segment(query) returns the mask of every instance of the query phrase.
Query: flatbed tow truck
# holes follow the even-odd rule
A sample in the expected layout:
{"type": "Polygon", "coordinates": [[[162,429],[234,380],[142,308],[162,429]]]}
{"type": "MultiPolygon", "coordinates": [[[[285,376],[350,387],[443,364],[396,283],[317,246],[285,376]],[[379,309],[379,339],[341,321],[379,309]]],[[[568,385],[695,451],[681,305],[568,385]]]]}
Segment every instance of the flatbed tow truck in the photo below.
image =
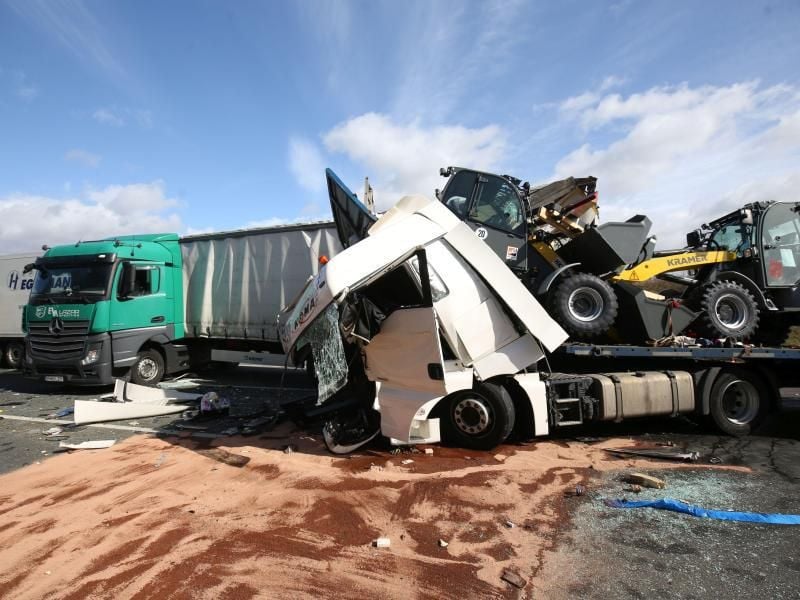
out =
{"type": "Polygon", "coordinates": [[[491,449],[513,433],[525,439],[545,435],[558,428],[637,417],[687,415],[710,419],[723,433],[747,436],[770,410],[780,405],[780,388],[800,385],[800,349],[751,347],[740,343],[725,347],[704,347],[677,343],[671,346],[609,345],[568,342],[567,333],[488,244],[440,202],[420,196],[405,197],[378,220],[332,172],[328,171],[328,185],[338,233],[345,250],[332,258],[281,313],[279,329],[285,351],[297,365],[313,356],[319,387],[317,414],[325,414],[324,437],[329,450],[340,454],[354,450],[380,434],[395,444],[444,443],[478,449],[491,449]]]}

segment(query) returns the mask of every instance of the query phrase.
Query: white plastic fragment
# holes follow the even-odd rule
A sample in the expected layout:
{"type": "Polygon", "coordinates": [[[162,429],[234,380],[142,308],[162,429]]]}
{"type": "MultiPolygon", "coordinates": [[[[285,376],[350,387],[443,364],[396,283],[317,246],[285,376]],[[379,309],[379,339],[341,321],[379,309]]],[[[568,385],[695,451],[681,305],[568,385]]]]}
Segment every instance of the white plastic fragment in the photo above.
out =
{"type": "Polygon", "coordinates": [[[439,539],[438,544],[440,547],[444,548],[448,547],[449,543],[442,539],[439,539]]]}
{"type": "Polygon", "coordinates": [[[377,538],[373,543],[374,547],[379,548],[386,548],[390,547],[390,538],[382,537],[381,538],[377,538]]]}
{"type": "Polygon", "coordinates": [[[63,448],[76,450],[79,449],[102,449],[107,448],[115,444],[117,440],[114,439],[110,440],[104,440],[86,441],[79,443],[72,443],[60,442],[58,447],[63,448]]]}
{"type": "Polygon", "coordinates": [[[407,459],[402,461],[401,460],[401,464],[406,465],[413,463],[415,461],[412,459],[407,459]]]}
{"type": "Polygon", "coordinates": [[[515,524],[510,520],[506,520],[505,522],[505,526],[510,529],[515,527],[515,524]]]}
{"type": "Polygon", "coordinates": [[[424,451],[426,455],[433,455],[434,453],[434,452],[433,448],[426,448],[424,451]]]}

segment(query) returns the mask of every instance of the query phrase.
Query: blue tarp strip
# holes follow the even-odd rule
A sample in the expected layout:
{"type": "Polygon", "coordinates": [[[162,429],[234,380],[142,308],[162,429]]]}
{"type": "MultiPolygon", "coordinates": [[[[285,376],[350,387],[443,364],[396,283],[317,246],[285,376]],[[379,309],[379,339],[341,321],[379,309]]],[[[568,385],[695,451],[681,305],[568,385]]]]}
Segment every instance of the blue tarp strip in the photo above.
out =
{"type": "Polygon", "coordinates": [[[710,510],[700,507],[687,504],[671,498],[665,498],[659,500],[647,501],[607,500],[606,505],[616,508],[652,508],[673,511],[699,517],[730,521],[738,521],[785,525],[800,525],[800,515],[782,514],[769,514],[763,513],[710,510]]]}

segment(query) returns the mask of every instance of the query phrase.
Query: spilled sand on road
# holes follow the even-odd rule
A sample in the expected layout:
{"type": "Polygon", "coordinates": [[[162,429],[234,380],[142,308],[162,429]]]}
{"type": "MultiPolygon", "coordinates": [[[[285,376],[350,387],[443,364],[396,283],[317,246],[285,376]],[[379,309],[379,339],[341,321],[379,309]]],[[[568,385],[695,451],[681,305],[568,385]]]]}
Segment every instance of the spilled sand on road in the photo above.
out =
{"type": "Polygon", "coordinates": [[[590,487],[593,473],[622,467],[669,468],[676,465],[612,458],[601,448],[628,445],[629,441],[611,439],[600,445],[546,440],[524,446],[504,446],[492,453],[434,447],[434,455],[371,451],[347,458],[330,456],[318,440],[289,426],[260,438],[226,438],[212,445],[251,458],[243,468],[225,465],[195,451],[207,447],[191,439],[133,437],[108,449],[61,455],[0,477],[0,598],[248,598],[349,597],[414,598],[516,597],[517,591],[499,578],[506,568],[529,580],[534,578],[564,521],[569,501],[563,492],[580,483],[590,487]],[[376,537],[390,537],[392,547],[381,550],[370,545],[376,537]],[[281,449],[289,442],[298,448],[288,455],[281,449]]]}

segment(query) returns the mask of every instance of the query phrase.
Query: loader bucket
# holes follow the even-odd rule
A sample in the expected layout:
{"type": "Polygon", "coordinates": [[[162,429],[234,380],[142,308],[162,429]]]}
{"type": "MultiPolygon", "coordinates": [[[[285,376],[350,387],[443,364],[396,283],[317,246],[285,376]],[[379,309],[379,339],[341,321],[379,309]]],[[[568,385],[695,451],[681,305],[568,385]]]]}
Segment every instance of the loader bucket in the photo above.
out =
{"type": "Polygon", "coordinates": [[[580,263],[580,270],[598,275],[605,274],[619,269],[637,261],[647,240],[652,223],[646,216],[637,215],[624,222],[609,222],[586,231],[573,239],[557,252],[560,257],[568,263],[580,263]]]}
{"type": "Polygon", "coordinates": [[[661,300],[650,298],[644,290],[626,282],[617,282],[614,287],[619,303],[619,311],[615,326],[617,334],[628,343],[634,343],[655,340],[671,335],[680,335],[695,319],[699,313],[690,310],[685,306],[671,307],[671,300],[661,300]]]}

